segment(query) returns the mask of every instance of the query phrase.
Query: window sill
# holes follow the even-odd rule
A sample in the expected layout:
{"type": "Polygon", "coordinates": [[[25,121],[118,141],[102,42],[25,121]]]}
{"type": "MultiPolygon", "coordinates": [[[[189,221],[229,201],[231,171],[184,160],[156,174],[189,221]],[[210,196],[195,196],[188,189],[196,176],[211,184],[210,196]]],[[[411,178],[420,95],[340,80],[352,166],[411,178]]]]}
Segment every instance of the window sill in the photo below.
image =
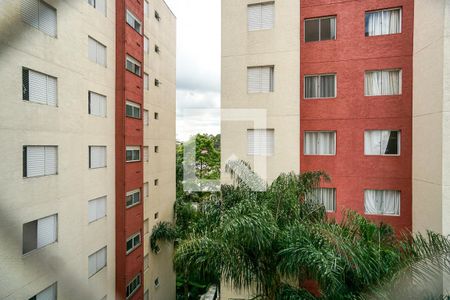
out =
{"type": "Polygon", "coordinates": [[[141,246],[142,243],[139,244],[133,248],[126,252],[126,255],[128,255],[132,253],[141,246]]]}
{"type": "Polygon", "coordinates": [[[37,254],[42,251],[46,248],[57,243],[58,241],[57,239],[56,241],[39,248],[34,249],[24,254],[22,254],[22,257],[25,258],[29,256],[31,256],[37,254]]]}
{"type": "Polygon", "coordinates": [[[372,216],[390,217],[400,217],[400,214],[383,214],[369,213],[365,213],[365,215],[372,216]]]}
{"type": "Polygon", "coordinates": [[[398,154],[379,154],[381,155],[373,154],[364,154],[365,157],[399,157],[402,155],[398,154]]]}
{"type": "Polygon", "coordinates": [[[400,33],[391,33],[387,34],[371,35],[366,35],[365,33],[365,38],[375,38],[379,37],[394,36],[402,35],[403,32],[398,32],[400,33]]]}
{"type": "Polygon", "coordinates": [[[95,223],[104,219],[108,216],[106,215],[102,217],[95,220],[91,221],[88,222],[88,225],[95,223]]]}
{"type": "Polygon", "coordinates": [[[141,160],[132,160],[128,161],[127,159],[126,163],[134,163],[141,162],[141,160]]]}
{"type": "Polygon", "coordinates": [[[106,269],[107,265],[104,266],[100,269],[98,270],[93,274],[88,277],[88,279],[90,279],[103,270],[106,269]]]}
{"type": "Polygon", "coordinates": [[[138,202],[128,206],[126,206],[126,209],[129,209],[134,207],[140,204],[141,202],[140,201],[138,202]]]}
{"type": "Polygon", "coordinates": [[[332,100],[338,98],[335,96],[333,97],[326,97],[310,98],[305,98],[304,96],[303,100],[306,101],[322,100],[332,100]]]}
{"type": "Polygon", "coordinates": [[[332,156],[336,156],[336,154],[302,154],[305,156],[326,156],[330,157],[332,156]]]}
{"type": "Polygon", "coordinates": [[[108,166],[104,166],[100,167],[89,167],[90,171],[91,170],[106,169],[107,167],[108,166]]]}

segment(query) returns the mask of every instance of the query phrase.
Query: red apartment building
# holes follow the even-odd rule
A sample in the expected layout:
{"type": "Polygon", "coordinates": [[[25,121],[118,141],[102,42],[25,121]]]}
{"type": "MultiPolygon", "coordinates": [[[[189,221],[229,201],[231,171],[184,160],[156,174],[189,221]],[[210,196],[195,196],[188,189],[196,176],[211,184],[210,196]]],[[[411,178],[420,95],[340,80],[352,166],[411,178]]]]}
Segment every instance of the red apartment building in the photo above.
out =
{"type": "Polygon", "coordinates": [[[300,65],[301,82],[300,119],[301,140],[300,167],[302,172],[310,170],[323,170],[332,177],[330,182],[323,182],[317,196],[323,201],[331,214],[341,219],[346,209],[352,209],[374,220],[391,224],[397,229],[412,229],[412,87],[413,47],[413,1],[405,0],[368,1],[316,0],[302,0],[301,4],[300,65]]]}

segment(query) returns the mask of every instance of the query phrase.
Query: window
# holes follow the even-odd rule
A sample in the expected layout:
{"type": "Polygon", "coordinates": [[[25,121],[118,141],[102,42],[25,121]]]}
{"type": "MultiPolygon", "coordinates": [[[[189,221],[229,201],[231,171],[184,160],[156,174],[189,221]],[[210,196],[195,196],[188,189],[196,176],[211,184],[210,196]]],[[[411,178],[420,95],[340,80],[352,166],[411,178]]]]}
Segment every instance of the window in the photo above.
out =
{"type": "Polygon", "coordinates": [[[52,37],[56,37],[57,33],[57,13],[56,9],[49,5],[45,2],[41,0],[22,0],[21,5],[21,12],[23,21],[32,26],[52,37]]]}
{"type": "Polygon", "coordinates": [[[155,112],[154,115],[154,119],[157,120],[159,119],[159,113],[155,112]]]}
{"type": "Polygon", "coordinates": [[[58,160],[58,150],[57,146],[23,146],[23,177],[32,177],[53,175],[57,174],[58,160]]]}
{"type": "Polygon", "coordinates": [[[144,51],[145,53],[149,53],[149,41],[148,37],[144,36],[144,51]]]}
{"type": "Polygon", "coordinates": [[[126,116],[128,117],[140,119],[141,116],[140,113],[141,108],[139,104],[130,101],[126,101],[126,116]]]}
{"type": "Polygon", "coordinates": [[[135,189],[137,190],[130,191],[126,193],[126,207],[129,208],[140,203],[140,189],[135,189]]]}
{"type": "Polygon", "coordinates": [[[247,9],[248,21],[248,31],[254,31],[272,29],[274,25],[274,2],[270,2],[266,3],[261,3],[248,5],[247,9]]]}
{"type": "Polygon", "coordinates": [[[144,110],[144,125],[148,126],[149,124],[149,114],[148,110],[144,110]]]}
{"type": "Polygon", "coordinates": [[[126,161],[129,162],[135,162],[140,161],[140,146],[127,146],[126,149],[126,161]]]}
{"type": "Polygon", "coordinates": [[[304,155],[336,155],[336,132],[330,131],[326,131],[322,132],[316,131],[318,132],[305,132],[304,141],[304,155]]]}
{"type": "Polygon", "coordinates": [[[157,88],[158,87],[161,85],[161,81],[160,80],[155,78],[154,84],[157,88]]]}
{"type": "Polygon", "coordinates": [[[23,74],[22,80],[23,82],[23,100],[47,105],[52,106],[57,106],[57,79],[54,77],[48,75],[24,68],[22,68],[23,74]]]}
{"type": "Polygon", "coordinates": [[[157,212],[154,214],[154,218],[155,220],[159,218],[159,212],[157,212]]]}
{"type": "Polygon", "coordinates": [[[402,13],[400,8],[390,9],[376,11],[366,12],[365,17],[365,36],[374,36],[401,33],[402,21],[401,17],[402,13]]]}
{"type": "Polygon", "coordinates": [[[143,149],[143,156],[144,162],[148,162],[149,160],[149,148],[148,146],[144,146],[143,149]]]}
{"type": "Polygon", "coordinates": [[[37,249],[44,247],[57,241],[57,214],[23,224],[23,255],[37,249]]]}
{"type": "Polygon", "coordinates": [[[106,117],[107,103],[107,97],[96,93],[91,91],[89,91],[88,96],[88,113],[91,115],[102,117],[106,117]]]}
{"type": "Polygon", "coordinates": [[[332,98],[336,97],[336,74],[331,74],[329,75],[315,75],[313,76],[309,75],[305,76],[305,82],[304,80],[305,88],[305,99],[324,98],[332,98]]]}
{"type": "Polygon", "coordinates": [[[149,291],[148,289],[147,289],[144,294],[144,300],[150,300],[149,291]]]}
{"type": "Polygon", "coordinates": [[[149,267],[149,256],[148,254],[144,256],[144,271],[146,271],[149,267]]]}
{"type": "Polygon", "coordinates": [[[147,17],[149,16],[149,5],[148,1],[144,1],[144,16],[147,17]]]}
{"type": "Polygon", "coordinates": [[[336,210],[336,189],[334,188],[317,188],[312,190],[311,196],[311,200],[321,204],[324,205],[327,212],[335,212],[336,210]]]}
{"type": "Polygon", "coordinates": [[[155,287],[159,287],[160,283],[159,278],[158,276],[154,281],[155,287]]]}
{"type": "Polygon", "coordinates": [[[149,220],[148,218],[144,220],[144,235],[149,233],[149,220]]]}
{"type": "Polygon", "coordinates": [[[154,146],[154,151],[155,153],[159,153],[159,146],[154,146]]]}
{"type": "Polygon", "coordinates": [[[148,197],[149,195],[149,183],[147,182],[145,183],[144,184],[144,197],[148,197]]]}
{"type": "Polygon", "coordinates": [[[106,267],[107,261],[107,248],[105,245],[105,247],[92,254],[88,257],[88,267],[89,277],[91,277],[97,273],[105,267],[106,267]]]}
{"type": "Polygon", "coordinates": [[[139,62],[133,58],[131,56],[127,55],[126,60],[126,69],[131,72],[138,76],[141,76],[141,66],[140,62],[139,62]]]}
{"type": "Polygon", "coordinates": [[[140,234],[141,233],[136,233],[127,239],[126,244],[126,254],[128,254],[130,253],[138,247],[139,247],[141,243],[140,234]]]}
{"type": "Polygon", "coordinates": [[[156,53],[160,54],[160,49],[158,45],[155,45],[154,49],[155,53],[156,53]]]}
{"type": "Polygon", "coordinates": [[[336,40],[336,16],[326,17],[310,19],[305,19],[305,42],[309,42],[329,40],[336,40]]]}
{"type": "Polygon", "coordinates": [[[137,276],[130,281],[126,288],[126,299],[128,299],[140,288],[141,284],[141,276],[139,273],[137,276]]]}
{"type": "Polygon", "coordinates": [[[106,8],[106,4],[107,0],[88,0],[88,2],[91,6],[95,8],[101,13],[105,16],[106,16],[107,9],[106,8]]]}
{"type": "Polygon", "coordinates": [[[371,215],[391,215],[400,216],[400,191],[390,190],[365,190],[364,198],[365,208],[365,213],[371,215]]]}
{"type": "Polygon", "coordinates": [[[154,182],[154,186],[158,186],[159,184],[159,179],[155,179],[154,182]]]}
{"type": "Polygon", "coordinates": [[[28,299],[31,300],[56,300],[57,298],[57,283],[55,282],[54,284],[40,292],[36,295],[28,299]]]}
{"type": "Polygon", "coordinates": [[[401,70],[389,70],[367,71],[365,73],[365,95],[368,96],[393,95],[400,95],[402,88],[402,74],[401,70]]]}
{"type": "Polygon", "coordinates": [[[106,67],[106,61],[107,63],[106,54],[106,46],[102,44],[96,40],[90,37],[88,37],[88,56],[89,60],[93,62],[106,67]]]}
{"type": "Polygon", "coordinates": [[[158,12],[158,11],[155,10],[154,15],[155,19],[159,22],[161,21],[161,18],[158,12]]]}
{"type": "Polygon", "coordinates": [[[259,93],[274,92],[274,66],[266,66],[264,67],[248,67],[247,71],[248,75],[248,93],[259,93]]]}
{"type": "Polygon", "coordinates": [[[106,146],[89,146],[89,168],[92,169],[98,168],[102,168],[106,167],[106,146]]]}
{"type": "Polygon", "coordinates": [[[144,89],[148,91],[149,89],[149,75],[145,73],[144,74],[144,89]]]}
{"type": "Polygon", "coordinates": [[[247,129],[247,149],[248,155],[257,155],[268,156],[273,155],[274,151],[274,129],[247,129]]]}
{"type": "Polygon", "coordinates": [[[134,30],[140,34],[141,34],[141,23],[135,15],[128,10],[126,12],[126,20],[127,24],[131,26],[134,30]]]}
{"type": "Polygon", "coordinates": [[[400,155],[400,131],[380,130],[370,130],[365,132],[365,141],[364,145],[365,151],[365,155],[400,155]]]}
{"type": "Polygon", "coordinates": [[[106,217],[106,203],[107,198],[108,197],[105,196],[98,198],[89,201],[88,204],[88,215],[89,223],[90,223],[103,218],[106,217]]]}

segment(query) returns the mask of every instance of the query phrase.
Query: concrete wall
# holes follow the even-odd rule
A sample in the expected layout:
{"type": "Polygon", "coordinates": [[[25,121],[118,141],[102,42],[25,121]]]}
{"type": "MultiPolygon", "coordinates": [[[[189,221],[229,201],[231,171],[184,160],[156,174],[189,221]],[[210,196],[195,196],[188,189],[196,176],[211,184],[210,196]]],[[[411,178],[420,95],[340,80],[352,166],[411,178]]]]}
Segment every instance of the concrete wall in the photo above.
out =
{"type": "Polygon", "coordinates": [[[52,38],[22,22],[20,14],[20,1],[7,0],[0,3],[0,75],[2,87],[0,123],[0,299],[27,299],[57,281],[58,285],[58,299],[100,299],[108,293],[108,298],[114,298],[114,260],[115,233],[114,220],[115,211],[114,180],[114,119],[115,27],[115,1],[109,0],[107,18],[102,15],[85,1],[46,0],[58,11],[58,37],[52,38]],[[22,66],[58,77],[58,107],[53,107],[22,101],[22,66]],[[44,177],[22,178],[22,145],[58,145],[58,174],[44,177]],[[22,256],[22,224],[50,215],[58,212],[58,242],[22,256]],[[107,117],[101,118],[88,115],[88,89],[108,96],[107,117]],[[94,64],[88,60],[88,34],[107,46],[107,68],[94,64]],[[107,145],[107,168],[92,170],[88,168],[88,145],[107,145]],[[108,249],[107,267],[88,280],[88,256],[106,245],[108,249]],[[88,200],[107,195],[107,217],[88,225],[88,200]]]}
{"type": "Polygon", "coordinates": [[[176,18],[163,0],[149,0],[149,14],[144,21],[144,33],[149,39],[149,54],[144,53],[144,59],[145,63],[144,70],[150,77],[149,91],[144,91],[144,109],[149,110],[149,125],[144,127],[144,146],[149,146],[149,162],[144,163],[144,183],[149,182],[149,197],[144,199],[144,220],[149,219],[149,233],[144,236],[144,256],[149,255],[149,267],[144,273],[144,289],[149,291],[150,299],[158,300],[163,299],[175,299],[175,275],[172,262],[173,247],[166,243],[161,244],[161,251],[156,255],[151,252],[149,244],[149,237],[154,226],[161,221],[173,222],[173,206],[176,198],[175,191],[176,123],[175,119],[176,113],[176,18]],[[159,14],[161,18],[158,22],[154,16],[155,9],[159,14]],[[161,83],[160,87],[155,86],[154,81],[156,77],[161,83]],[[159,54],[154,51],[155,43],[161,49],[159,54]],[[160,284],[157,288],[154,283],[158,277],[160,284]],[[158,179],[158,186],[154,185],[154,179],[158,179]],[[157,153],[153,150],[156,145],[159,149],[157,153]],[[155,113],[158,113],[158,119],[155,119],[155,113]],[[157,212],[158,218],[154,219],[157,212]]]}
{"type": "Polygon", "coordinates": [[[415,8],[414,44],[413,135],[413,227],[414,231],[423,231],[429,229],[446,235],[450,234],[450,54],[448,50],[450,46],[450,2],[442,0],[416,1],[415,8]]]}
{"type": "MultiPolygon", "coordinates": [[[[222,0],[222,81],[221,104],[224,111],[222,115],[221,130],[222,171],[227,160],[233,155],[253,165],[267,163],[267,177],[262,170],[259,174],[271,181],[276,178],[281,172],[299,171],[299,60],[300,56],[299,49],[299,21],[300,1],[275,1],[275,21],[273,29],[267,30],[248,32],[247,25],[247,4],[261,2],[252,0],[222,0]],[[254,125],[252,121],[227,121],[224,117],[238,115],[231,109],[264,109],[267,113],[267,128],[275,129],[275,140],[274,155],[268,157],[248,156],[247,151],[247,129],[260,128],[254,125]],[[247,94],[247,66],[274,65],[274,92],[262,94],[247,94]]],[[[222,180],[227,181],[227,176],[223,173],[222,180]]]]}

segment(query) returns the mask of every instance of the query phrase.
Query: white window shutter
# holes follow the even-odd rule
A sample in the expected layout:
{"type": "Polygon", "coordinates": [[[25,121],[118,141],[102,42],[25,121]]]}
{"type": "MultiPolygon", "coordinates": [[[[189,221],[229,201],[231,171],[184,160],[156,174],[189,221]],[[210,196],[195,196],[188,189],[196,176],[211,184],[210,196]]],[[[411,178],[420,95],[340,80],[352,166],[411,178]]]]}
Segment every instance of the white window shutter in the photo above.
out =
{"type": "Polygon", "coordinates": [[[149,147],[147,146],[146,145],[143,149],[144,155],[143,153],[144,162],[148,162],[149,160],[149,147]]]}
{"type": "Polygon", "coordinates": [[[88,267],[89,277],[93,275],[97,272],[97,257],[96,252],[88,257],[88,267]]]}
{"type": "Polygon", "coordinates": [[[56,215],[55,215],[44,218],[38,220],[37,237],[37,248],[40,248],[52,243],[56,241],[57,237],[57,219],[56,215]]]}
{"type": "Polygon", "coordinates": [[[273,155],[274,151],[274,130],[270,129],[252,129],[247,131],[247,135],[248,153],[250,155],[273,155]]]}
{"type": "Polygon", "coordinates": [[[96,218],[99,219],[105,216],[106,216],[106,196],[98,199],[97,198],[96,205],[96,218]]]}
{"type": "Polygon", "coordinates": [[[261,69],[256,67],[250,67],[252,68],[248,68],[248,93],[256,93],[260,91],[261,83],[261,69]]]}
{"type": "Polygon", "coordinates": [[[103,268],[106,264],[106,258],[107,252],[106,247],[97,252],[97,258],[96,265],[97,271],[103,268]]]}
{"type": "Polygon", "coordinates": [[[103,45],[97,42],[97,63],[103,66],[106,66],[106,55],[107,55],[106,51],[106,47],[103,45]]]}
{"type": "Polygon", "coordinates": [[[29,146],[26,148],[27,152],[27,162],[26,160],[27,168],[27,177],[41,176],[45,174],[45,148],[40,146],[29,146]]]}
{"type": "Polygon", "coordinates": [[[144,196],[147,197],[149,196],[149,183],[147,182],[148,183],[144,183],[144,196]]]}
{"type": "Polygon", "coordinates": [[[96,220],[97,218],[97,205],[96,200],[92,200],[88,202],[88,218],[89,222],[92,222],[96,220]]]}
{"type": "Polygon", "coordinates": [[[30,101],[45,104],[47,103],[47,76],[41,73],[36,72],[31,70],[29,70],[29,97],[30,101]]]}
{"type": "Polygon", "coordinates": [[[37,0],[22,0],[21,5],[21,12],[23,21],[36,28],[39,28],[39,1],[37,0]]]}
{"type": "Polygon", "coordinates": [[[57,172],[57,147],[51,146],[47,147],[45,147],[45,175],[49,175],[56,174],[57,172]]]}
{"type": "Polygon", "coordinates": [[[149,114],[148,110],[144,110],[144,125],[149,125],[149,114]]]}
{"type": "Polygon", "coordinates": [[[47,104],[51,106],[56,106],[57,104],[57,79],[53,77],[49,76],[46,76],[47,80],[47,104]]]}
{"type": "Polygon", "coordinates": [[[93,39],[90,37],[89,36],[88,43],[88,55],[89,59],[93,62],[97,62],[97,42],[93,39]]]}
{"type": "Polygon", "coordinates": [[[56,37],[57,31],[57,14],[55,9],[51,7],[47,4],[40,0],[39,5],[39,28],[44,32],[53,37],[56,37]]]}
{"type": "Polygon", "coordinates": [[[270,92],[274,89],[272,87],[273,85],[273,79],[272,81],[273,75],[273,69],[270,67],[262,67],[260,73],[261,71],[261,83],[260,92],[270,92]]]}
{"type": "Polygon", "coordinates": [[[91,168],[98,168],[105,167],[106,165],[106,147],[102,146],[92,146],[90,147],[91,155],[91,168]]]}
{"type": "Polygon", "coordinates": [[[274,4],[272,3],[268,3],[266,4],[262,4],[261,7],[261,28],[262,30],[267,29],[271,29],[273,28],[274,20],[274,4]]]}
{"type": "Polygon", "coordinates": [[[145,35],[144,37],[144,52],[147,53],[149,52],[149,40],[145,35]]]}
{"type": "Polygon", "coordinates": [[[248,21],[248,31],[253,31],[260,30],[261,28],[261,5],[249,5],[247,9],[248,21]]]}
{"type": "Polygon", "coordinates": [[[105,17],[107,14],[107,9],[106,0],[96,0],[96,9],[98,9],[105,17]]]}

